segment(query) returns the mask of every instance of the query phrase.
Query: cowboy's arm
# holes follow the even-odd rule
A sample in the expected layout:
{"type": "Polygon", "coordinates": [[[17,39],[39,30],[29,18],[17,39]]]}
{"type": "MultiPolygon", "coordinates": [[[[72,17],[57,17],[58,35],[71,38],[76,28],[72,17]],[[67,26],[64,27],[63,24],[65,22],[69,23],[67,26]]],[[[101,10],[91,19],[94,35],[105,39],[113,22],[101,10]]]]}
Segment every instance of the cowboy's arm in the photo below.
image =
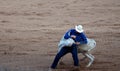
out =
{"type": "Polygon", "coordinates": [[[82,40],[80,43],[81,44],[87,44],[88,43],[86,35],[83,33],[81,34],[82,40]]]}
{"type": "Polygon", "coordinates": [[[71,38],[71,33],[70,35],[71,31],[72,30],[69,30],[65,33],[64,38],[66,39],[71,38]]]}

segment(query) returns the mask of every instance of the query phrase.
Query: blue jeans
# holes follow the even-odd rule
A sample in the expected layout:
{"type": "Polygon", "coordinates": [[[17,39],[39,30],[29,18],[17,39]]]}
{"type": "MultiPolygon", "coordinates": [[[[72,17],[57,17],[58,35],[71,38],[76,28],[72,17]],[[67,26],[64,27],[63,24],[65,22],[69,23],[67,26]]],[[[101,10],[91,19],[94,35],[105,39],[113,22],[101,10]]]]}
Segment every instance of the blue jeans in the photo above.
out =
{"type": "Polygon", "coordinates": [[[72,55],[74,61],[74,65],[77,66],[79,66],[79,62],[78,58],[77,47],[63,47],[57,54],[51,66],[51,68],[55,69],[61,57],[70,52],[72,55]]]}

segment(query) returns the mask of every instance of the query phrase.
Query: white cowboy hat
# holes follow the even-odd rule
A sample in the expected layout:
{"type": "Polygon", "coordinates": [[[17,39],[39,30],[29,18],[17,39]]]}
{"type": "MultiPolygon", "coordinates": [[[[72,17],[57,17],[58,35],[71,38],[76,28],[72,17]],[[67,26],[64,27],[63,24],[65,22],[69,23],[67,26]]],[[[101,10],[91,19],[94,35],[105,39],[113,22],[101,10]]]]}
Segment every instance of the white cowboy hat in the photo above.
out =
{"type": "Polygon", "coordinates": [[[80,33],[82,33],[84,31],[82,25],[77,25],[76,27],[75,25],[75,30],[80,33]]]}

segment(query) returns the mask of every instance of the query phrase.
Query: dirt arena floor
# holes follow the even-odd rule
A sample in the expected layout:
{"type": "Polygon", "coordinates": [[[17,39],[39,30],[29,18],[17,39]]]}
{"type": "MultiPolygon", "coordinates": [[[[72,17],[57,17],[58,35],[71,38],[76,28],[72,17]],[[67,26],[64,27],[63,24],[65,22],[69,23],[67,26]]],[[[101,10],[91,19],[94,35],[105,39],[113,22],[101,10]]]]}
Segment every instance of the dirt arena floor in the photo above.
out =
{"type": "MultiPolygon", "coordinates": [[[[67,54],[64,58],[63,60],[64,64],[61,65],[59,64],[56,70],[59,71],[120,71],[120,0],[0,0],[0,71],[48,71],[49,68],[57,52],[57,45],[59,41],[62,36],[68,29],[72,28],[76,25],[80,24],[84,26],[85,34],[86,32],[87,37],[92,38],[96,40],[97,44],[96,48],[92,51],[90,52],[95,56],[95,60],[91,67],[87,68],[85,66],[88,61],[89,60],[81,61],[80,60],[80,65],[81,65],[79,69],[75,70],[73,64],[73,60],[71,54],[67,54]]],[[[80,53],[79,56],[79,60],[83,57],[80,53]]]]}

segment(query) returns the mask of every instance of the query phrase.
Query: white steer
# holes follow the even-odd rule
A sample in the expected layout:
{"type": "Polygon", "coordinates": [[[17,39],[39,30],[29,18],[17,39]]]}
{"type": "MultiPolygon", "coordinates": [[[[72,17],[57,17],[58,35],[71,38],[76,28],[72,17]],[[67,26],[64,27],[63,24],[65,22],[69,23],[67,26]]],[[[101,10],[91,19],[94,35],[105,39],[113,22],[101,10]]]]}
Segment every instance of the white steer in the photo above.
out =
{"type": "Polygon", "coordinates": [[[95,57],[91,54],[89,53],[88,52],[92,50],[94,47],[95,49],[96,44],[95,40],[91,39],[87,39],[88,43],[87,44],[83,44],[78,46],[78,53],[82,53],[85,57],[81,60],[87,59],[85,58],[89,58],[90,61],[89,62],[87,66],[85,67],[90,67],[90,66],[93,62],[95,57]]]}

